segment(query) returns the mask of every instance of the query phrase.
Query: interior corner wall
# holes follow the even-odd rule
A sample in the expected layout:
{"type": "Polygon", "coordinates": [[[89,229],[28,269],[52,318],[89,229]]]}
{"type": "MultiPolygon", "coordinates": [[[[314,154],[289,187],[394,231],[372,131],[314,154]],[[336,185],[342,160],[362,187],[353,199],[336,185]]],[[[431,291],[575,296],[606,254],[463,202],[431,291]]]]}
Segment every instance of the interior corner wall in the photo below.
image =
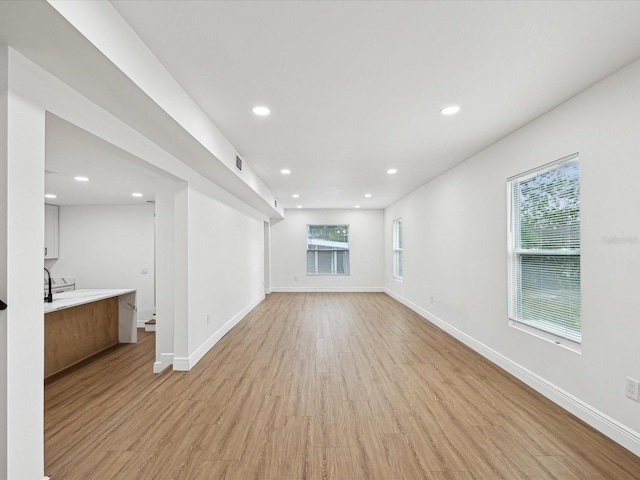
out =
{"type": "Polygon", "coordinates": [[[140,205],[99,205],[59,206],[59,259],[46,261],[51,265],[51,272],[53,277],[76,277],[76,289],[111,288],[133,288],[137,290],[136,298],[138,323],[153,319],[154,306],[154,204],[142,204],[140,205]],[[142,273],[144,267],[148,273],[142,273]]]}
{"type": "MultiPolygon", "coordinates": [[[[0,46],[0,299],[6,303],[8,288],[7,264],[8,260],[7,230],[8,196],[8,147],[7,143],[8,131],[8,49],[0,46]]],[[[8,365],[8,331],[7,322],[8,312],[4,309],[0,314],[0,476],[7,476],[8,432],[8,385],[7,381],[8,365]]]]}
{"type": "Polygon", "coordinates": [[[3,364],[6,368],[6,401],[1,402],[5,408],[1,413],[6,420],[6,438],[1,442],[6,449],[1,456],[7,461],[0,472],[0,477],[15,479],[42,479],[44,469],[43,422],[44,335],[42,289],[39,280],[42,274],[44,226],[43,209],[44,181],[45,112],[42,106],[18,93],[17,89],[24,86],[19,72],[14,67],[15,52],[2,46],[3,75],[8,73],[7,89],[3,89],[3,109],[0,113],[5,119],[1,122],[6,129],[2,148],[4,152],[0,167],[5,173],[7,182],[2,201],[6,203],[6,220],[2,243],[7,249],[0,254],[6,257],[6,301],[8,307],[3,316],[6,323],[6,336],[3,348],[7,355],[3,364]]]}
{"type": "Polygon", "coordinates": [[[272,221],[271,228],[271,291],[309,292],[316,291],[382,291],[384,283],[384,239],[383,235],[384,215],[383,210],[347,209],[288,209],[284,220],[272,221]],[[306,227],[310,224],[349,224],[350,275],[307,275],[306,266],[306,227]]]}
{"type": "Polygon", "coordinates": [[[176,210],[175,206],[176,194],[179,187],[186,188],[185,184],[173,182],[166,182],[157,189],[155,199],[155,253],[156,289],[156,332],[155,336],[156,344],[156,360],[154,364],[154,373],[159,373],[173,364],[174,351],[175,307],[175,260],[176,210]]]}
{"type": "Polygon", "coordinates": [[[405,303],[626,447],[640,455],[640,404],[625,397],[625,376],[640,379],[639,337],[640,285],[640,204],[638,200],[640,105],[640,61],[636,61],[432,181],[385,210],[385,285],[388,293],[405,303]],[[507,292],[507,178],[571,154],[579,152],[581,173],[581,276],[583,340],[579,354],[508,325],[507,292]],[[404,280],[398,283],[392,276],[391,232],[393,219],[403,217],[404,280]]]}
{"type": "Polygon", "coordinates": [[[217,197],[215,187],[204,185],[190,185],[187,192],[188,218],[188,338],[187,352],[174,359],[174,369],[187,370],[193,367],[215,343],[235,325],[264,298],[264,265],[263,260],[264,238],[264,216],[256,212],[254,216],[241,213],[231,206],[220,201],[217,197]]]}

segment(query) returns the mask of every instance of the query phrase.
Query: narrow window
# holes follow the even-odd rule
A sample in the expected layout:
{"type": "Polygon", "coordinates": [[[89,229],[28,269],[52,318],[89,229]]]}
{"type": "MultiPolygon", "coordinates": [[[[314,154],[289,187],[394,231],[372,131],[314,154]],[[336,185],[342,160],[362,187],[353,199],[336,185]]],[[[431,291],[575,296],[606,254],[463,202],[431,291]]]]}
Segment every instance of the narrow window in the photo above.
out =
{"type": "Polygon", "coordinates": [[[349,275],[350,270],[349,261],[349,225],[307,225],[307,275],[349,275]]]}
{"type": "Polygon", "coordinates": [[[509,315],[511,320],[550,334],[555,337],[581,343],[580,241],[580,181],[578,155],[576,154],[535,170],[509,179],[510,215],[509,254],[510,258],[509,315]]]}
{"type": "Polygon", "coordinates": [[[393,221],[393,274],[394,278],[398,280],[402,280],[403,276],[403,261],[402,254],[403,250],[402,229],[403,222],[402,217],[393,221]]]}

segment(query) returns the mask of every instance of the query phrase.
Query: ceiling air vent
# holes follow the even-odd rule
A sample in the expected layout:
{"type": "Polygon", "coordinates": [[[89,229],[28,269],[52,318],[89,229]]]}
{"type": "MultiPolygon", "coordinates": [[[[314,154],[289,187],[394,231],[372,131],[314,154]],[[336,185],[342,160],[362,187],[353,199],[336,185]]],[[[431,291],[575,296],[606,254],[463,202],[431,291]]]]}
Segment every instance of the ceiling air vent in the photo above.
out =
{"type": "Polygon", "coordinates": [[[237,155],[236,156],[236,168],[240,171],[242,171],[242,165],[243,163],[241,158],[237,155]]]}

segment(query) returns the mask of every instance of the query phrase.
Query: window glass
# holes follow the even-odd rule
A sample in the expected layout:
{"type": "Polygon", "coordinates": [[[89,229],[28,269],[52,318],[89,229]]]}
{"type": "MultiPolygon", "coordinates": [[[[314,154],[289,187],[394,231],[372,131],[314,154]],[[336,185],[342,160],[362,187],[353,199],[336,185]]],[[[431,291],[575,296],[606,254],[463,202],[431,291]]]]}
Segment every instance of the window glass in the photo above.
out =
{"type": "Polygon", "coordinates": [[[512,320],[577,343],[581,342],[580,243],[580,183],[579,166],[577,154],[548,166],[513,178],[509,180],[510,192],[510,298],[509,313],[512,320]]]}
{"type": "Polygon", "coordinates": [[[349,275],[350,271],[349,262],[349,225],[307,225],[307,275],[349,275]]]}

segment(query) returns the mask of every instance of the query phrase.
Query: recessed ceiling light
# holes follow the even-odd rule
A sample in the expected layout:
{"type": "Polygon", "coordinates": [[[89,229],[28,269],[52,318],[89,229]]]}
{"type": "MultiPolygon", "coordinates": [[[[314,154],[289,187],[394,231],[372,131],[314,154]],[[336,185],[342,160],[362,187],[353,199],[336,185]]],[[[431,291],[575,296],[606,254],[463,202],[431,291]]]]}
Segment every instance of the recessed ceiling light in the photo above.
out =
{"type": "Polygon", "coordinates": [[[388,169],[386,173],[389,174],[395,174],[397,173],[397,169],[393,168],[389,169],[388,169]]]}
{"type": "Polygon", "coordinates": [[[58,195],[53,194],[45,194],[45,198],[53,199],[58,197],[56,196],[58,195]]]}
{"type": "Polygon", "coordinates": [[[353,208],[359,209],[360,207],[360,205],[355,205],[355,207],[353,208]]]}
{"type": "Polygon", "coordinates": [[[302,207],[302,205],[297,205],[296,208],[301,209],[302,207]]]}
{"type": "Polygon", "coordinates": [[[298,194],[294,194],[293,193],[292,198],[298,198],[301,196],[298,194]]]}
{"type": "Polygon", "coordinates": [[[133,195],[131,196],[136,197],[143,197],[143,194],[138,192],[135,192],[131,194],[133,195]]]}
{"type": "Polygon", "coordinates": [[[252,110],[255,115],[260,116],[266,116],[270,115],[270,110],[269,108],[265,106],[259,105],[260,106],[255,106],[252,110]]]}
{"type": "Polygon", "coordinates": [[[452,106],[448,106],[441,109],[440,112],[443,115],[453,115],[459,112],[460,111],[460,107],[456,105],[450,105],[452,106]]]}
{"type": "Polygon", "coordinates": [[[364,197],[367,198],[371,198],[372,196],[372,194],[368,193],[364,194],[364,197]]]}
{"type": "Polygon", "coordinates": [[[285,168],[280,171],[281,174],[287,175],[291,173],[291,170],[285,168]]]}
{"type": "Polygon", "coordinates": [[[89,178],[84,176],[76,176],[73,178],[77,181],[81,182],[85,182],[89,181],[89,178]]]}

